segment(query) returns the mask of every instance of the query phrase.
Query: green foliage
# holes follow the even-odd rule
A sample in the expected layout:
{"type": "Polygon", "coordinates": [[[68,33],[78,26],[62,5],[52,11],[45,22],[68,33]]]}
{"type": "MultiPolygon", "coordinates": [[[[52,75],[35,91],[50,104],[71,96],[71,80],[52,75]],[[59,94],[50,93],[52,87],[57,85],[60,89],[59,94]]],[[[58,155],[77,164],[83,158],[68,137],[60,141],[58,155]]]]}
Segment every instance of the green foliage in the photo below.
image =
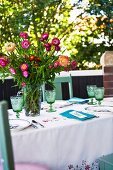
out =
{"type": "Polygon", "coordinates": [[[0,32],[1,36],[0,41],[1,47],[8,41],[14,41],[15,36],[19,35],[19,32],[27,30],[32,36],[32,37],[37,39],[43,32],[49,32],[50,37],[57,36],[61,41],[62,46],[66,47],[62,49],[66,55],[68,54],[74,57],[72,58],[77,60],[78,64],[78,69],[90,69],[88,64],[92,63],[92,69],[97,69],[101,68],[99,61],[102,54],[106,51],[113,50],[113,0],[89,0],[89,3],[87,5],[83,5],[86,0],[75,0],[75,4],[70,4],[70,0],[28,0],[30,1],[24,0],[0,0],[0,12],[1,10],[0,18],[1,24],[0,28],[0,32]],[[74,11],[73,12],[73,16],[75,19],[71,21],[69,20],[70,16],[70,12],[74,11]],[[79,13],[77,13],[77,9],[79,9],[79,13]]]}
{"type": "Polygon", "coordinates": [[[76,58],[79,64],[78,65],[79,69],[88,69],[88,62],[90,65],[90,63],[94,64],[93,69],[98,69],[102,67],[99,64],[100,58],[102,54],[106,51],[110,51],[113,50],[113,1],[111,0],[89,0],[89,2],[86,6],[84,5],[83,7],[83,2],[85,2],[86,1],[82,0],[78,2],[80,3],[73,4],[77,7],[76,8],[82,9],[81,13],[76,17],[82,20],[79,25],[79,29],[77,30],[80,32],[73,36],[72,44],[74,44],[76,49],[76,51],[72,52],[72,56],[76,56],[76,58]]]}

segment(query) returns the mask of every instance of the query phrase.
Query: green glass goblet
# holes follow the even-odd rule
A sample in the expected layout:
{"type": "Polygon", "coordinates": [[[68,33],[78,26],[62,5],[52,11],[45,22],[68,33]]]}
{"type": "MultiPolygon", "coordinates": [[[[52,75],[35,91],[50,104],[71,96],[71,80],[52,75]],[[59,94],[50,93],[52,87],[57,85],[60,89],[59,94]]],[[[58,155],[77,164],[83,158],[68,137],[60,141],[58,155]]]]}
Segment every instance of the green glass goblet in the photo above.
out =
{"type": "Polygon", "coordinates": [[[101,101],[103,100],[104,96],[104,87],[96,87],[95,92],[95,98],[98,102],[98,105],[101,105],[101,101]]]}
{"type": "Polygon", "coordinates": [[[87,92],[88,96],[90,99],[89,103],[88,104],[94,105],[95,104],[93,100],[95,96],[95,93],[94,92],[96,88],[96,85],[87,85],[87,92]]]}
{"type": "Polygon", "coordinates": [[[16,111],[16,118],[19,118],[20,116],[20,112],[22,111],[23,107],[23,96],[21,95],[17,95],[19,96],[11,96],[10,99],[12,108],[15,113],[16,111]]]}
{"type": "Polygon", "coordinates": [[[55,102],[56,94],[55,90],[46,90],[45,93],[45,98],[47,102],[49,105],[49,110],[48,108],[47,112],[55,112],[56,111],[53,107],[53,103],[55,102]]]}

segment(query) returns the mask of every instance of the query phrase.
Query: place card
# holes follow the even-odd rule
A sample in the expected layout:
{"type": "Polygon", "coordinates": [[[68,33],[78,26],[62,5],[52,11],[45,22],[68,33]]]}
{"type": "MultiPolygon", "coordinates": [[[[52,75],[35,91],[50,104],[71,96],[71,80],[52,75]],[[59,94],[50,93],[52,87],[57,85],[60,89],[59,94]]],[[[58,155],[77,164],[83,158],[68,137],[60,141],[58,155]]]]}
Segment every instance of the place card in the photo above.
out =
{"type": "Polygon", "coordinates": [[[85,115],[84,115],[74,110],[68,113],[70,113],[70,114],[75,116],[79,118],[85,118],[87,116],[85,115]]]}
{"type": "Polygon", "coordinates": [[[96,115],[87,113],[80,111],[72,110],[68,110],[59,114],[70,119],[74,119],[83,121],[89,119],[91,119],[97,117],[96,115]]]}

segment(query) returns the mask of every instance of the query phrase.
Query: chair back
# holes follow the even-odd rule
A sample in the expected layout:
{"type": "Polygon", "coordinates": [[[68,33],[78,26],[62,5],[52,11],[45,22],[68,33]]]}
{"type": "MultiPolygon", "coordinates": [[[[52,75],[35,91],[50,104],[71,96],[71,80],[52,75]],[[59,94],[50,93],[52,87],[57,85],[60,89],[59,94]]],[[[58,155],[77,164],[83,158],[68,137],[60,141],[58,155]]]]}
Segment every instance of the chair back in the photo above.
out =
{"type": "MultiPolygon", "coordinates": [[[[69,94],[69,98],[72,98],[73,96],[73,89],[72,82],[72,78],[70,72],[68,75],[67,71],[65,74],[56,75],[55,79],[54,80],[54,84],[56,92],[56,100],[62,100],[63,99],[62,88],[62,83],[68,83],[69,94]]],[[[45,85],[44,83],[42,87],[43,101],[45,101],[45,85]]]]}
{"type": "Polygon", "coordinates": [[[0,151],[2,159],[2,162],[3,170],[14,170],[14,162],[13,155],[12,144],[11,139],[9,126],[8,115],[7,108],[8,110],[8,105],[6,101],[1,101],[0,104],[0,151]]]}
{"type": "Polygon", "coordinates": [[[72,98],[73,96],[73,91],[72,82],[72,78],[70,74],[68,75],[60,76],[56,76],[54,82],[55,87],[56,91],[56,100],[62,100],[63,99],[62,88],[62,83],[68,83],[69,94],[69,98],[72,98]]]}

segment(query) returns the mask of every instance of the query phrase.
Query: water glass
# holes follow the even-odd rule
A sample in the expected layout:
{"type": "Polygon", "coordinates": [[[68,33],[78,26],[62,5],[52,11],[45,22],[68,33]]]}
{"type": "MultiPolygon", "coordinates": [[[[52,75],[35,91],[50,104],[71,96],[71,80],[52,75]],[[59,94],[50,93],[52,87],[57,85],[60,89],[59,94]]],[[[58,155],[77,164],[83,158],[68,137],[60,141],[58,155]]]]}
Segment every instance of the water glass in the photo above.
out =
{"type": "Polygon", "coordinates": [[[16,96],[15,94],[15,96],[11,96],[10,99],[13,111],[16,112],[16,118],[19,118],[20,116],[20,112],[22,111],[23,105],[23,96],[21,95],[16,96]]]}
{"type": "Polygon", "coordinates": [[[101,105],[101,101],[103,100],[104,96],[104,87],[96,87],[95,92],[95,98],[98,102],[98,105],[101,105]]]}
{"type": "Polygon", "coordinates": [[[49,105],[49,109],[46,111],[50,112],[54,112],[57,110],[54,109],[52,104],[55,102],[56,95],[56,91],[54,90],[46,90],[45,93],[45,98],[47,102],[49,105]]]}
{"type": "Polygon", "coordinates": [[[88,104],[92,104],[91,105],[95,104],[93,100],[95,96],[95,93],[94,92],[96,88],[96,85],[87,85],[87,93],[89,98],[91,99],[88,104]]]}

